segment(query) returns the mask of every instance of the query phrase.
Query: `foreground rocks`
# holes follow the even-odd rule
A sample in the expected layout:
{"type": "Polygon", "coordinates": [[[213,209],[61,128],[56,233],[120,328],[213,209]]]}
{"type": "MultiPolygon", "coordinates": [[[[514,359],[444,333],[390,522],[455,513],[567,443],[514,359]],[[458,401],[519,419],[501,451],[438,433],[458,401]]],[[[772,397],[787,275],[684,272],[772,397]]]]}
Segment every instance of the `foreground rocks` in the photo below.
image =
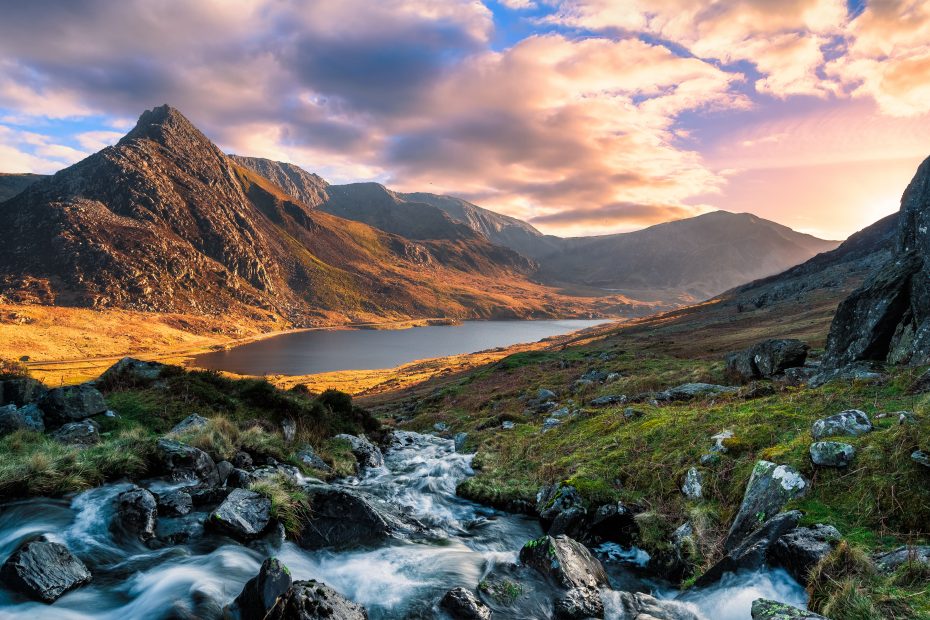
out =
{"type": "Polygon", "coordinates": [[[157,521],[158,504],[154,495],[146,489],[138,488],[121,493],[117,498],[116,514],[114,515],[113,530],[129,538],[134,538],[144,542],[154,538],[157,521]]]}
{"type": "Polygon", "coordinates": [[[350,601],[325,584],[314,580],[294,582],[288,590],[279,598],[274,606],[263,619],[266,620],[367,620],[368,616],[367,612],[362,606],[350,601]]]}
{"type": "Polygon", "coordinates": [[[807,344],[795,339],[771,339],[756,344],[740,352],[732,353],[726,357],[726,367],[729,374],[742,380],[748,381],[754,379],[771,378],[783,374],[787,369],[804,366],[809,348],[807,344]]]}
{"type": "Polygon", "coordinates": [[[45,540],[36,540],[25,544],[12,554],[0,569],[0,575],[5,585],[42,602],[52,603],[65,593],[90,582],[92,577],[86,566],[63,545],[45,540]]]}
{"type": "Polygon", "coordinates": [[[171,439],[163,438],[156,443],[156,459],[161,470],[173,481],[178,482],[199,480],[207,484],[218,484],[219,478],[215,464],[208,454],[197,448],[171,439]]]}
{"type": "Polygon", "coordinates": [[[397,536],[415,533],[423,527],[394,513],[371,497],[342,488],[325,485],[318,485],[305,488],[313,509],[302,531],[299,542],[306,549],[366,547],[378,544],[397,536]]]}
{"type": "Polygon", "coordinates": [[[470,591],[463,588],[459,587],[451,590],[444,595],[440,602],[440,607],[450,615],[455,620],[489,620],[492,615],[490,608],[482,602],[470,591]]]}
{"type": "Polygon", "coordinates": [[[766,599],[758,599],[753,602],[751,610],[752,620],[829,620],[818,614],[804,610],[799,609],[789,605],[766,599]]]}
{"type": "Polygon", "coordinates": [[[620,619],[641,620],[700,620],[696,615],[681,604],[670,601],[661,601],[650,595],[643,593],[620,592],[615,595],[620,619]]]}
{"type": "Polygon", "coordinates": [[[808,487],[808,483],[796,470],[786,465],[777,465],[768,461],[758,461],[748,482],[740,508],[724,542],[724,548],[729,552],[739,546],[747,536],[757,529],[761,523],[777,513],[791,500],[803,495],[808,487]]]}
{"type": "Polygon", "coordinates": [[[233,618],[241,620],[249,620],[253,618],[264,618],[269,611],[273,608],[279,598],[289,590],[293,583],[289,570],[275,558],[268,558],[262,564],[258,574],[247,582],[238,597],[227,608],[226,613],[233,618]]]}
{"type": "Polygon", "coordinates": [[[207,523],[212,529],[240,540],[248,540],[258,537],[266,531],[271,519],[271,502],[268,498],[253,491],[238,488],[233,490],[218,508],[210,514],[207,523]]]}
{"type": "Polygon", "coordinates": [[[812,436],[816,440],[834,436],[858,436],[873,431],[873,426],[867,414],[859,410],[847,410],[831,416],[816,420],[812,427],[812,436]]]}
{"type": "Polygon", "coordinates": [[[360,437],[346,434],[341,434],[334,437],[337,439],[345,441],[349,444],[351,451],[357,462],[360,470],[367,468],[376,468],[384,465],[383,455],[380,449],[364,437],[360,437]]]}
{"type": "Polygon", "coordinates": [[[780,537],[769,550],[768,557],[771,564],[783,567],[798,581],[803,584],[807,583],[810,572],[825,556],[829,554],[839,541],[841,536],[839,532],[834,526],[818,524],[813,527],[799,527],[780,537]]]}
{"type": "Polygon", "coordinates": [[[846,467],[851,463],[855,454],[855,449],[852,445],[840,442],[826,441],[813,443],[810,447],[809,452],[811,460],[815,465],[821,466],[841,468],[846,467]]]}
{"type": "Polygon", "coordinates": [[[701,586],[709,585],[719,580],[725,573],[743,570],[757,570],[765,564],[768,553],[773,544],[781,537],[796,528],[802,515],[797,510],[778,514],[766,521],[756,530],[750,534],[737,546],[729,551],[724,557],[708,570],[697,580],[696,585],[701,586]]]}
{"type": "Polygon", "coordinates": [[[0,437],[21,430],[26,430],[38,432],[43,432],[45,428],[43,412],[34,404],[29,404],[19,408],[14,404],[8,404],[0,408],[0,437]]]}
{"type": "Polygon", "coordinates": [[[103,395],[94,387],[88,384],[57,388],[50,390],[41,397],[37,404],[44,413],[46,424],[53,427],[62,425],[69,422],[74,422],[105,413],[107,408],[103,395]]]}
{"type": "Polygon", "coordinates": [[[520,561],[525,565],[535,570],[559,588],[565,589],[565,593],[554,601],[555,617],[568,619],[598,617],[603,617],[604,612],[603,603],[599,592],[600,588],[609,587],[609,579],[603,567],[584,545],[565,536],[546,536],[527,542],[520,552],[520,561]]]}

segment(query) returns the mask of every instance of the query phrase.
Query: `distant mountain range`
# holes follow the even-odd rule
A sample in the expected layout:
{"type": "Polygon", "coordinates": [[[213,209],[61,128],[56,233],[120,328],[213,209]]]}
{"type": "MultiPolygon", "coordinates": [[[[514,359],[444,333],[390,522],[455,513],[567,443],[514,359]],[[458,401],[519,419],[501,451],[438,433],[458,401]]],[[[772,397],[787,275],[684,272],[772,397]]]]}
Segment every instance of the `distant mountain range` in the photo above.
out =
{"type": "Polygon", "coordinates": [[[375,183],[333,185],[296,165],[223,153],[178,111],[165,105],[144,113],[135,127],[117,143],[54,175],[0,175],[0,230],[7,231],[7,242],[0,247],[0,299],[23,302],[214,314],[247,313],[258,317],[276,314],[300,323],[379,317],[452,316],[464,318],[574,316],[596,313],[640,314],[711,296],[753,279],[776,273],[837,245],[751,215],[717,212],[624,234],[568,239],[545,235],[527,223],[450,196],[395,192],[375,183]]]}

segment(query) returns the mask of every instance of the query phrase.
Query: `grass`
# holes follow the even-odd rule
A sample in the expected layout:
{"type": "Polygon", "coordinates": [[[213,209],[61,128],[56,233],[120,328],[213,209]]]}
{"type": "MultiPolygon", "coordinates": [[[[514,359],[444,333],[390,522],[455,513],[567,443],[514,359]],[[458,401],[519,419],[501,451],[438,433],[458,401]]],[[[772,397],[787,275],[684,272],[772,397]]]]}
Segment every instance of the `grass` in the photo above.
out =
{"type": "Polygon", "coordinates": [[[278,474],[271,478],[254,482],[250,485],[249,489],[271,499],[271,516],[283,526],[288,536],[294,538],[299,538],[305,524],[308,520],[311,508],[308,496],[299,485],[281,474],[278,474]]]}

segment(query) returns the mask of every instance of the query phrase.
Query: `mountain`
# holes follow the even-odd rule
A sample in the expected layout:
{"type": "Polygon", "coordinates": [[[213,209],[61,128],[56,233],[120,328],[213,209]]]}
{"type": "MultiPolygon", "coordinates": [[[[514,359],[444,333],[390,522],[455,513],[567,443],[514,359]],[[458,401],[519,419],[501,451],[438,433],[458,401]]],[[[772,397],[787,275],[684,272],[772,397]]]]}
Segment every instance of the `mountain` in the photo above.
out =
{"type": "Polygon", "coordinates": [[[316,174],[310,173],[295,165],[261,158],[230,155],[230,159],[239,165],[253,170],[267,179],[301,202],[311,207],[316,207],[326,200],[328,183],[316,174]]]}
{"type": "Polygon", "coordinates": [[[0,173],[0,203],[20,193],[30,185],[44,178],[44,175],[25,173],[20,174],[14,173],[0,173]]]}
{"type": "MultiPolygon", "coordinates": [[[[303,325],[318,320],[403,316],[512,317],[571,315],[588,309],[583,301],[562,298],[526,280],[522,273],[532,265],[514,252],[485,242],[474,244],[442,239],[416,242],[317,210],[224,154],[177,110],[163,106],[144,112],[135,127],[116,144],[30,186],[0,206],[0,230],[6,231],[6,243],[0,245],[0,295],[10,300],[95,307],[116,307],[150,311],[224,314],[281,315],[303,325]]],[[[293,185],[313,182],[318,190],[326,189],[314,179],[297,174],[293,185]]]]}

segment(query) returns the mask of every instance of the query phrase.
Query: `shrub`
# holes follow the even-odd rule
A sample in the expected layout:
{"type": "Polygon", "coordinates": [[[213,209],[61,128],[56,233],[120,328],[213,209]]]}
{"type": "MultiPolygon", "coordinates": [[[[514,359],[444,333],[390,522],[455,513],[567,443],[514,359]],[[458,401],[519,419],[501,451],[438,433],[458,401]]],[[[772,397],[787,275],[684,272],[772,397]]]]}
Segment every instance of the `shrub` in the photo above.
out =
{"type": "Polygon", "coordinates": [[[23,361],[0,358],[0,380],[23,378],[28,378],[30,375],[28,368],[23,362],[23,361]]]}

